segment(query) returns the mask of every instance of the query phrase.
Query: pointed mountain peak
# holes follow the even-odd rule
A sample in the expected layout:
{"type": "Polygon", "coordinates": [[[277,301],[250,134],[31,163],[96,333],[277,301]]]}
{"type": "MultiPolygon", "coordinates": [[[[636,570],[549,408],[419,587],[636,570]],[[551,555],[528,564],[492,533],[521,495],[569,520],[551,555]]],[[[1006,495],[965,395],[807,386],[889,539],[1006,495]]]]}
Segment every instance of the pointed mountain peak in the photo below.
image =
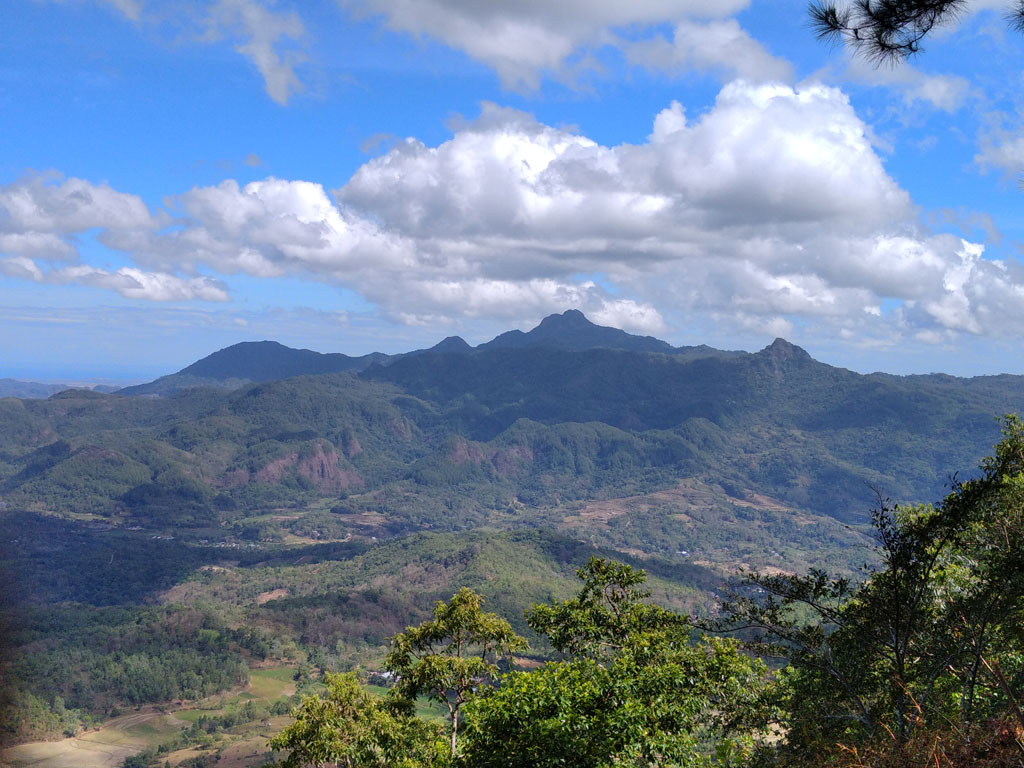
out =
{"type": "Polygon", "coordinates": [[[473,349],[465,340],[458,336],[449,336],[437,344],[430,348],[429,352],[448,354],[459,354],[468,352],[473,349]]]}
{"type": "Polygon", "coordinates": [[[813,358],[803,349],[780,337],[774,340],[771,344],[763,349],[759,354],[769,358],[778,363],[801,363],[812,362],[813,358]]]}
{"type": "Polygon", "coordinates": [[[580,311],[575,309],[571,309],[559,314],[553,314],[544,318],[535,330],[544,329],[549,330],[570,328],[574,329],[597,328],[601,327],[594,324],[580,311]]]}
{"type": "Polygon", "coordinates": [[[480,345],[479,349],[544,347],[577,350],[601,348],[673,354],[676,350],[668,343],[649,336],[637,336],[619,329],[594,324],[579,310],[571,309],[559,314],[553,314],[544,318],[539,325],[528,332],[512,331],[502,334],[486,344],[480,345]]]}
{"type": "Polygon", "coordinates": [[[809,354],[805,350],[781,337],[778,337],[766,348],[776,353],[780,352],[784,352],[788,354],[796,352],[805,355],[809,354]]]}

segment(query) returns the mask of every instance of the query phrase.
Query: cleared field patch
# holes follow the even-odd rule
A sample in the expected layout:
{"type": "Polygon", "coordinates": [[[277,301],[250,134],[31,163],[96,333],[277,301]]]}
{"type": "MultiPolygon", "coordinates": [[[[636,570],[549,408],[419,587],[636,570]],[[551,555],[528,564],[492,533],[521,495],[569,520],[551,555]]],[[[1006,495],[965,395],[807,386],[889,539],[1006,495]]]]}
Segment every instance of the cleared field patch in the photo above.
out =
{"type": "Polygon", "coordinates": [[[197,723],[203,718],[211,718],[223,715],[231,708],[243,705],[248,701],[268,705],[281,698],[292,696],[295,692],[294,669],[287,667],[270,667],[250,670],[250,684],[247,689],[237,690],[233,693],[222,693],[194,703],[188,708],[173,712],[173,716],[176,720],[189,724],[197,723]]]}
{"type": "Polygon", "coordinates": [[[12,768],[26,768],[30,765],[34,768],[116,768],[128,757],[140,751],[145,745],[116,744],[112,745],[99,744],[78,738],[72,738],[54,742],[36,743],[21,745],[5,750],[0,756],[0,765],[12,768]]]}
{"type": "Polygon", "coordinates": [[[292,696],[295,692],[295,683],[293,679],[296,670],[288,667],[254,669],[250,673],[250,683],[249,690],[255,697],[272,702],[284,696],[292,696]]]}
{"type": "Polygon", "coordinates": [[[165,737],[180,729],[185,725],[174,716],[154,711],[145,711],[112,719],[98,730],[85,733],[80,736],[51,742],[38,742],[16,746],[0,753],[0,766],[17,768],[117,768],[125,759],[158,742],[165,737]]]}
{"type": "Polygon", "coordinates": [[[641,513],[664,508],[676,519],[685,523],[696,522],[690,513],[709,512],[724,504],[773,512],[793,512],[790,506],[762,494],[749,493],[742,499],[730,495],[716,486],[709,485],[696,478],[680,480],[676,487],[647,494],[589,502],[576,512],[563,518],[563,523],[567,526],[581,525],[594,526],[605,526],[614,519],[626,515],[641,513]]]}
{"type": "Polygon", "coordinates": [[[174,717],[182,721],[190,724],[198,722],[200,718],[221,711],[219,710],[190,709],[188,710],[181,710],[174,713],[174,717]]]}
{"type": "Polygon", "coordinates": [[[278,589],[267,591],[262,593],[257,596],[256,601],[257,605],[262,605],[273,600],[284,598],[289,596],[289,590],[284,588],[278,588],[278,589]]]}
{"type": "MultiPolygon", "coordinates": [[[[270,703],[295,693],[294,669],[287,667],[269,667],[251,670],[248,689],[220,695],[192,704],[190,708],[166,712],[151,708],[112,719],[100,728],[77,737],[55,741],[24,744],[0,752],[0,768],[118,768],[126,758],[150,747],[154,747],[203,718],[222,716],[230,707],[236,707],[250,701],[270,703]]],[[[224,765],[242,768],[262,764],[259,756],[266,753],[266,740],[288,722],[288,717],[271,718],[272,727],[259,723],[246,723],[221,733],[218,738],[229,742],[218,766],[224,765]],[[225,757],[230,754],[230,759],[225,764],[225,757]]],[[[182,749],[166,757],[174,765],[208,750],[182,749]]]]}
{"type": "Polygon", "coordinates": [[[164,758],[173,766],[178,766],[186,761],[199,756],[217,754],[219,758],[216,763],[217,768],[254,768],[265,764],[269,756],[268,743],[269,739],[285,727],[291,719],[285,716],[277,716],[265,722],[247,724],[231,731],[235,737],[229,743],[210,748],[192,747],[171,752],[164,758]]]}
{"type": "Polygon", "coordinates": [[[357,528],[374,529],[378,528],[386,522],[386,518],[381,513],[376,511],[367,510],[365,511],[360,511],[333,513],[336,519],[346,524],[357,528]]]}

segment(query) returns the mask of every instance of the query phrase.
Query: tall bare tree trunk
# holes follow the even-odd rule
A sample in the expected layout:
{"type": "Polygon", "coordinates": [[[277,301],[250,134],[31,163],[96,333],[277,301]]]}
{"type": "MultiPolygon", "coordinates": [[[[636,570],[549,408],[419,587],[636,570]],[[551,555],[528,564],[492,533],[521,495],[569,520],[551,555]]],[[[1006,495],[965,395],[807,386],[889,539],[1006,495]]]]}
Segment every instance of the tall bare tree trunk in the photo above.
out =
{"type": "Polygon", "coordinates": [[[450,743],[451,747],[451,755],[453,759],[456,754],[457,733],[458,727],[458,710],[454,710],[452,714],[451,739],[450,743]]]}

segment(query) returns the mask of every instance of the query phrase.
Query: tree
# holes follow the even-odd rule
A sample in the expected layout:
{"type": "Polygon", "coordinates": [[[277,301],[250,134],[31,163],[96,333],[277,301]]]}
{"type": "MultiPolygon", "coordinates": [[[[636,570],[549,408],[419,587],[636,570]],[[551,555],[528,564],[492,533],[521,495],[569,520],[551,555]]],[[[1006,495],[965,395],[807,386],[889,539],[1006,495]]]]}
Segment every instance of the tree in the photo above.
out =
{"type": "Polygon", "coordinates": [[[647,602],[651,592],[642,586],[646,581],[646,573],[624,564],[592,556],[584,567],[577,570],[576,575],[584,583],[577,596],[570,600],[548,605],[536,604],[526,618],[531,629],[547,637],[556,650],[569,655],[602,658],[618,652],[628,643],[636,643],[641,634],[688,629],[688,618],[647,602]]]}
{"type": "Polygon", "coordinates": [[[953,545],[945,554],[939,593],[947,626],[946,641],[951,647],[946,650],[961,706],[961,719],[965,721],[990,716],[1012,704],[1021,715],[1000,671],[1004,663],[1014,670],[1015,690],[1023,690],[1024,664],[1019,655],[1024,649],[1024,533],[1024,424],[1014,415],[1004,419],[1003,439],[996,447],[993,455],[982,461],[982,475],[965,483],[958,483],[942,505],[940,515],[954,521],[961,529],[953,545]]]}
{"type": "Polygon", "coordinates": [[[423,768],[442,765],[445,757],[444,742],[440,729],[412,716],[402,707],[396,707],[369,694],[354,673],[333,675],[328,672],[326,696],[307,697],[292,713],[295,721],[270,741],[270,747],[277,751],[289,751],[288,757],[279,764],[284,768],[298,768],[309,765],[316,767],[338,765],[347,768],[423,768]]]}
{"type": "Polygon", "coordinates": [[[282,767],[341,765],[348,767],[438,768],[455,764],[464,768],[555,768],[610,768],[614,766],[733,766],[748,755],[758,733],[767,676],[765,665],[743,653],[737,641],[718,639],[690,642],[691,628],[685,617],[646,602],[645,573],[620,564],[592,558],[578,573],[585,584],[575,599],[535,607],[528,618],[567,656],[531,672],[511,672],[497,680],[499,658],[526,646],[503,619],[481,611],[483,597],[465,588],[447,603],[437,602],[433,619],[393,637],[386,665],[399,676],[387,699],[378,701],[363,689],[355,675],[327,675],[328,695],[309,697],[293,713],[296,721],[270,743],[274,749],[290,751],[282,767]],[[412,702],[423,694],[449,706],[450,733],[414,717],[412,702]],[[462,741],[456,741],[463,704],[466,718],[462,741]]]}
{"type": "MultiPolygon", "coordinates": [[[[830,0],[815,0],[809,8],[812,24],[819,38],[844,42],[875,63],[892,63],[902,61],[920,51],[922,42],[935,28],[955,21],[963,15],[969,6],[969,0],[859,0],[840,6],[830,0]]],[[[1010,24],[1015,30],[1024,32],[1024,0],[1015,0],[1008,15],[1010,24]]]]}
{"type": "Polygon", "coordinates": [[[839,743],[855,748],[891,742],[896,752],[920,747],[921,735],[958,725],[960,735],[990,718],[1017,718],[1024,734],[1019,698],[1024,680],[1024,574],[1024,424],[1009,416],[994,455],[983,462],[981,476],[966,482],[955,482],[951,493],[936,506],[893,507],[883,504],[872,514],[880,563],[858,584],[817,571],[804,575],[749,575],[744,588],[723,605],[724,627],[745,632],[753,647],[782,656],[789,664],[779,677],[787,739],[784,751],[797,759],[828,755],[839,743]]]}
{"type": "Polygon", "coordinates": [[[435,605],[433,618],[392,638],[385,666],[397,675],[398,682],[391,692],[410,703],[423,694],[448,707],[449,715],[450,755],[456,757],[460,708],[475,691],[495,680],[498,673],[497,661],[527,648],[525,639],[515,634],[507,621],[492,613],[484,613],[481,609],[484,597],[465,587],[457,592],[447,604],[439,600],[435,605]]]}
{"type": "Polygon", "coordinates": [[[647,575],[628,566],[594,558],[577,572],[584,584],[577,598],[560,603],[535,606],[528,618],[530,625],[548,636],[553,646],[569,656],[530,672],[513,672],[505,677],[500,686],[468,704],[466,765],[472,768],[510,768],[519,766],[573,768],[635,765],[693,766],[710,764],[713,754],[722,765],[730,765],[754,732],[749,721],[756,718],[767,672],[764,665],[742,653],[735,641],[710,639],[691,645],[686,618],[645,602],[648,592],[642,587],[647,575]]]}
{"type": "Polygon", "coordinates": [[[746,588],[722,605],[729,629],[753,633],[753,647],[760,652],[784,657],[790,664],[784,673],[786,699],[783,706],[791,748],[813,755],[840,741],[869,739],[882,729],[892,732],[900,742],[907,741],[913,709],[930,703],[928,693],[947,667],[944,660],[927,651],[922,645],[937,619],[934,591],[942,544],[932,544],[916,535],[911,519],[925,514],[924,510],[902,510],[883,506],[872,514],[882,567],[861,585],[816,569],[805,575],[751,573],[746,579],[746,588]]]}

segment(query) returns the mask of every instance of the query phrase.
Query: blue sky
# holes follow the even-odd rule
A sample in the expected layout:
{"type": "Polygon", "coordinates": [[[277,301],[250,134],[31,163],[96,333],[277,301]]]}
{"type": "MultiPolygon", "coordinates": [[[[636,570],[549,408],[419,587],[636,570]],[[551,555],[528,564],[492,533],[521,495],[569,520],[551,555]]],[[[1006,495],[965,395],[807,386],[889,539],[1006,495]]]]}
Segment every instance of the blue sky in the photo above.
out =
{"type": "Polygon", "coordinates": [[[512,327],[529,328],[547,314],[577,307],[599,322],[684,343],[755,350],[783,335],[824,361],[866,372],[1024,373],[1019,341],[1024,330],[1022,74],[1024,40],[1005,26],[1003,1],[976,1],[965,18],[928,39],[924,53],[901,67],[877,69],[813,38],[802,0],[489,0],[276,0],[7,0],[0,19],[0,378],[143,380],[167,373],[232,342],[266,338],[327,352],[404,351],[457,334],[476,344],[512,327]]]}

